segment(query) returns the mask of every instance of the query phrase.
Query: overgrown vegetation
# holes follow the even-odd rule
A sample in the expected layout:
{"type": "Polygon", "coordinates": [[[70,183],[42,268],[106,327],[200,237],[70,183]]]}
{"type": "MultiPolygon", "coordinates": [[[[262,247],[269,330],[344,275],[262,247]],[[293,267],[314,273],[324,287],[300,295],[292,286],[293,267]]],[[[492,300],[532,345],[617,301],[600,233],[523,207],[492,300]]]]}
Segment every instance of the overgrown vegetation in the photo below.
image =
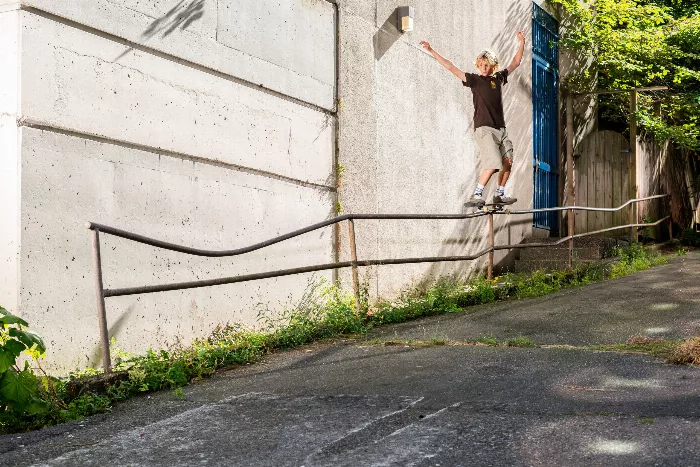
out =
{"type": "Polygon", "coordinates": [[[683,231],[681,239],[681,244],[692,247],[700,247],[700,232],[697,232],[690,228],[683,231]]]}
{"type": "Polygon", "coordinates": [[[622,249],[618,248],[615,255],[621,259],[613,265],[610,274],[611,278],[619,277],[627,275],[637,271],[646,269],[667,262],[666,258],[657,253],[652,255],[639,243],[634,243],[622,249]]]}
{"type": "MultiPolygon", "coordinates": [[[[566,86],[574,92],[592,91],[594,87],[603,90],[615,90],[664,85],[671,89],[667,92],[640,94],[638,117],[641,126],[659,142],[670,140],[681,147],[698,153],[700,149],[700,39],[700,5],[694,0],[549,0],[553,4],[562,6],[566,12],[565,29],[560,45],[585,62],[587,57],[593,57],[591,67],[583,67],[567,78],[566,86]]],[[[629,110],[628,96],[623,93],[606,96],[599,103],[602,117],[613,124],[617,122],[623,128],[628,126],[629,110]]]]}
{"type": "MultiPolygon", "coordinates": [[[[593,265],[566,271],[547,273],[540,271],[530,275],[505,275],[490,281],[481,277],[467,282],[451,278],[442,278],[425,290],[413,291],[391,302],[380,302],[370,308],[365,288],[362,293],[361,313],[357,315],[353,295],[329,284],[312,284],[295,307],[272,318],[270,310],[260,310],[260,328],[250,329],[232,325],[218,326],[207,339],[198,340],[186,347],[157,351],[151,350],[142,355],[128,355],[115,347],[112,351],[115,363],[115,377],[105,380],[97,370],[89,370],[66,379],[38,376],[26,364],[21,371],[15,364],[16,359],[23,351],[38,357],[46,350],[39,337],[23,329],[28,324],[0,307],[3,327],[0,339],[0,399],[0,431],[7,432],[29,430],[77,419],[96,413],[108,411],[114,403],[140,393],[169,389],[182,398],[185,394],[178,388],[211,375],[223,368],[255,362],[273,350],[291,348],[325,338],[364,333],[373,326],[401,322],[424,316],[465,311],[471,306],[512,298],[524,298],[544,295],[566,287],[582,285],[649,267],[663,261],[637,244],[619,251],[619,261],[608,265],[593,265]]],[[[500,344],[494,337],[486,336],[477,341],[482,345],[532,347],[535,343],[524,337],[515,337],[500,344]]],[[[445,339],[436,337],[421,344],[425,346],[448,345],[445,339]]]]}
{"type": "Polygon", "coordinates": [[[0,306],[0,424],[4,425],[26,414],[30,416],[36,416],[48,411],[50,407],[48,403],[40,397],[41,381],[35,376],[26,360],[22,369],[16,360],[24,353],[36,360],[46,352],[45,345],[40,337],[24,328],[28,326],[27,322],[18,317],[13,315],[0,306]]]}

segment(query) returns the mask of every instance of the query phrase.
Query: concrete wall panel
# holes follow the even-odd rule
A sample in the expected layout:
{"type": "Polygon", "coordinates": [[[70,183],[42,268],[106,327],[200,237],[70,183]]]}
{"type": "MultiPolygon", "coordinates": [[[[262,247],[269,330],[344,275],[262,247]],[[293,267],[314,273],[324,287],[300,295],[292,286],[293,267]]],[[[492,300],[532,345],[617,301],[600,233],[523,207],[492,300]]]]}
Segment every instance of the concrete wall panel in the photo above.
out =
{"type": "Polygon", "coordinates": [[[258,0],[254,2],[241,2],[237,0],[219,0],[219,18],[218,41],[234,49],[247,51],[257,57],[298,73],[307,75],[323,83],[333,83],[335,76],[335,12],[333,6],[325,0],[289,0],[282,2],[275,0],[258,0]]]}
{"type": "Polygon", "coordinates": [[[0,13],[0,57],[0,114],[18,114],[19,92],[20,58],[20,15],[18,10],[0,13]]]}
{"type": "MultiPolygon", "coordinates": [[[[99,337],[94,296],[89,232],[85,227],[85,221],[104,223],[175,243],[209,249],[230,249],[250,245],[327,218],[331,204],[331,192],[163,155],[58,133],[27,128],[23,130],[21,289],[22,315],[49,344],[48,366],[56,369],[78,368],[97,363],[99,337]]],[[[266,304],[278,311],[281,304],[300,297],[310,277],[292,276],[273,280],[168,293],[107,299],[109,333],[126,350],[142,351],[204,336],[220,323],[257,324],[257,304],[266,304]]],[[[104,281],[108,288],[197,280],[323,263],[333,261],[331,228],[239,257],[218,259],[193,257],[140,245],[103,234],[104,281]]],[[[330,279],[330,273],[318,275],[330,279]]]]}
{"type": "Polygon", "coordinates": [[[23,115],[56,126],[218,161],[265,171],[313,183],[325,184],[333,171],[333,129],[330,118],[323,113],[196,69],[141,51],[134,51],[116,60],[126,49],[123,44],[29,13],[25,13],[23,86],[34,91],[23,95],[23,115]]]}
{"type": "Polygon", "coordinates": [[[19,146],[19,134],[15,115],[0,114],[0,305],[13,313],[19,313],[19,282],[20,198],[19,193],[20,187],[19,146]]]}
{"type": "Polygon", "coordinates": [[[14,313],[18,313],[19,261],[19,187],[19,134],[17,123],[19,96],[20,44],[20,18],[18,10],[9,11],[9,6],[6,2],[7,11],[0,14],[0,305],[14,313]]]}
{"type": "MultiPolygon", "coordinates": [[[[291,69],[257,55],[251,50],[233,48],[216,40],[219,32],[218,28],[227,26],[218,17],[217,1],[211,0],[166,0],[158,2],[144,2],[132,0],[21,0],[24,6],[55,15],[127,40],[138,45],[153,49],[224,74],[258,85],[329,110],[335,107],[335,74],[314,75],[309,73],[314,67],[307,68],[308,62],[298,69],[291,69]]],[[[316,26],[315,30],[324,31],[322,36],[309,36],[313,41],[300,43],[306,50],[305,55],[314,57],[315,63],[326,61],[333,62],[333,55],[327,55],[331,46],[320,40],[330,31],[335,31],[333,16],[324,10],[323,23],[316,26]]],[[[312,17],[319,11],[321,0],[300,1],[296,19],[312,17]]],[[[255,8],[259,2],[244,2],[250,8],[255,8]]],[[[124,49],[120,54],[130,52],[124,49]]],[[[329,4],[325,9],[333,9],[329,4]]]]}

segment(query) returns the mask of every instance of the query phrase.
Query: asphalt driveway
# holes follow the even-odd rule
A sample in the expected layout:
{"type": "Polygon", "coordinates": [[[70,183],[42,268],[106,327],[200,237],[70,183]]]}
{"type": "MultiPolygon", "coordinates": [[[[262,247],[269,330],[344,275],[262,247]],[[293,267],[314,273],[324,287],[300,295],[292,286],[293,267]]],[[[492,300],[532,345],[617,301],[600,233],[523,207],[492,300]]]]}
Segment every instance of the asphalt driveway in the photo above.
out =
{"type": "Polygon", "coordinates": [[[375,329],[367,339],[338,340],[271,355],[262,363],[232,370],[185,388],[184,400],[167,391],[134,399],[116,406],[114,412],[32,433],[0,437],[0,465],[101,466],[193,466],[197,465],[246,466],[426,466],[699,465],[700,452],[700,371],[694,367],[670,365],[647,355],[594,351],[581,346],[622,343],[635,336],[676,338],[700,335],[700,252],[692,252],[652,270],[582,288],[564,290],[542,298],[503,302],[474,308],[468,312],[375,329]],[[462,344],[487,335],[501,340],[521,335],[541,345],[535,348],[471,346],[462,344]],[[419,347],[400,342],[432,339],[449,344],[419,347]],[[383,339],[391,339],[395,345],[377,345],[383,339]]]}

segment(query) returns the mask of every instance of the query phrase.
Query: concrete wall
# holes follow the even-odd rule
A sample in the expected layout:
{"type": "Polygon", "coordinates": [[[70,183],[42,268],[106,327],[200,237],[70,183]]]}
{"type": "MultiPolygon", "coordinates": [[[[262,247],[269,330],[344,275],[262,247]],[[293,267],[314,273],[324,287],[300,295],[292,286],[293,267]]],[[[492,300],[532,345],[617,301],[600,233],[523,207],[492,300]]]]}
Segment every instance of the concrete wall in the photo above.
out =
{"type": "MultiPolygon", "coordinates": [[[[84,226],[86,220],[103,223],[164,240],[207,249],[228,249],[246,246],[322,220],[333,214],[335,199],[335,13],[333,5],[321,0],[260,1],[204,0],[143,2],[131,0],[29,0],[15,3],[0,15],[2,63],[2,83],[18,81],[20,110],[5,109],[13,98],[3,85],[0,137],[3,145],[0,187],[8,193],[1,232],[3,269],[0,303],[28,320],[32,329],[44,336],[48,347],[46,367],[56,372],[97,364],[99,355],[89,233],[84,226]],[[275,38],[286,46],[278,48],[263,38],[275,38]]],[[[121,347],[134,351],[163,347],[207,335],[219,322],[257,324],[258,303],[275,311],[302,295],[310,276],[291,277],[190,291],[107,299],[109,329],[121,347]]],[[[227,259],[190,258],[102,235],[105,286],[110,288],[212,278],[329,262],[335,258],[333,229],[326,229],[246,256],[227,259]]]]}
{"type": "MultiPolygon", "coordinates": [[[[2,110],[0,139],[3,143],[2,184],[12,208],[1,215],[13,226],[0,231],[2,261],[14,266],[3,271],[0,301],[22,316],[46,339],[49,349],[47,368],[60,371],[97,363],[99,354],[89,237],[84,221],[102,222],[168,241],[216,250],[247,245],[333,216],[337,198],[345,213],[458,213],[475,186],[480,169],[473,134],[471,93],[417,44],[424,39],[466,71],[474,71],[474,56],[484,48],[495,49],[506,67],[517,50],[516,31],[523,30],[529,40],[521,66],[510,78],[504,97],[508,129],[515,146],[515,166],[506,190],[520,199],[515,208],[532,207],[531,4],[529,0],[481,2],[475,0],[417,1],[414,33],[400,34],[396,29],[395,7],[405,4],[394,0],[255,0],[158,0],[0,0],[3,24],[15,25],[0,34],[2,56],[16,72],[0,71],[4,83],[14,83],[17,109],[2,110]],[[343,167],[343,179],[335,180],[335,161],[343,167]]],[[[309,277],[293,277],[199,290],[107,299],[110,332],[127,351],[161,347],[205,335],[219,322],[255,323],[258,301],[274,308],[302,294],[309,277]]],[[[243,258],[206,260],[156,250],[102,235],[107,288],[217,277],[325,262],[348,257],[345,228],[338,239],[330,228],[243,258]]],[[[360,258],[379,258],[470,254],[488,245],[486,218],[468,221],[356,222],[360,258]]],[[[445,274],[467,274],[483,267],[484,261],[395,266],[363,271],[376,296],[387,297],[445,274]]],[[[496,243],[517,243],[531,233],[532,217],[496,216],[496,243]]],[[[496,260],[507,266],[514,256],[499,252],[496,260]]],[[[489,198],[495,190],[495,178],[487,188],[489,198]]]]}
{"type": "MultiPolygon", "coordinates": [[[[517,50],[516,32],[523,29],[528,39],[525,57],[505,88],[504,101],[508,129],[515,146],[514,171],[506,189],[520,199],[515,208],[527,208],[532,206],[532,126],[530,33],[531,29],[531,5],[530,0],[482,2],[473,1],[415,2],[415,32],[401,34],[396,30],[395,8],[404,3],[396,1],[340,0],[339,160],[345,168],[339,198],[345,212],[420,213],[458,213],[473,190],[480,170],[473,135],[473,110],[471,92],[418,45],[420,40],[428,40],[433,47],[465,71],[475,72],[474,59],[483,48],[494,49],[506,67],[517,50]]],[[[486,218],[469,221],[409,221],[357,222],[358,247],[361,258],[379,258],[468,254],[487,246],[486,218]]],[[[467,274],[483,262],[445,263],[385,267],[364,272],[379,295],[388,296],[400,290],[445,274],[467,274]]],[[[532,217],[515,218],[496,217],[496,242],[517,243],[531,231],[532,217]]],[[[490,197],[495,189],[495,176],[485,193],[490,197]]],[[[512,260],[503,253],[496,256],[504,265],[512,260]]],[[[347,255],[347,239],[343,238],[340,254],[347,255]]]]}
{"type": "MultiPolygon", "coordinates": [[[[19,277],[19,203],[20,176],[19,165],[19,132],[16,122],[19,111],[19,57],[20,53],[19,12],[0,2],[0,246],[0,284],[16,285],[19,277]]],[[[17,310],[18,302],[18,287],[0,285],[0,305],[10,310],[17,310]]]]}

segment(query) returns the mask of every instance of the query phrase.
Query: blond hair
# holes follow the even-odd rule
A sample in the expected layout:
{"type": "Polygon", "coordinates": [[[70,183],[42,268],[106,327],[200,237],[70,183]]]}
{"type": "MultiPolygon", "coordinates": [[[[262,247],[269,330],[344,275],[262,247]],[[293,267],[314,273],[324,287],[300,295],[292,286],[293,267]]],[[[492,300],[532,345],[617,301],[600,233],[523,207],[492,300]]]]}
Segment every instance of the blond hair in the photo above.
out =
{"type": "Polygon", "coordinates": [[[498,70],[499,66],[499,62],[497,56],[492,51],[488,50],[484,50],[478,54],[476,58],[475,65],[478,69],[480,62],[486,62],[490,66],[494,68],[493,72],[494,71],[498,70]]]}

